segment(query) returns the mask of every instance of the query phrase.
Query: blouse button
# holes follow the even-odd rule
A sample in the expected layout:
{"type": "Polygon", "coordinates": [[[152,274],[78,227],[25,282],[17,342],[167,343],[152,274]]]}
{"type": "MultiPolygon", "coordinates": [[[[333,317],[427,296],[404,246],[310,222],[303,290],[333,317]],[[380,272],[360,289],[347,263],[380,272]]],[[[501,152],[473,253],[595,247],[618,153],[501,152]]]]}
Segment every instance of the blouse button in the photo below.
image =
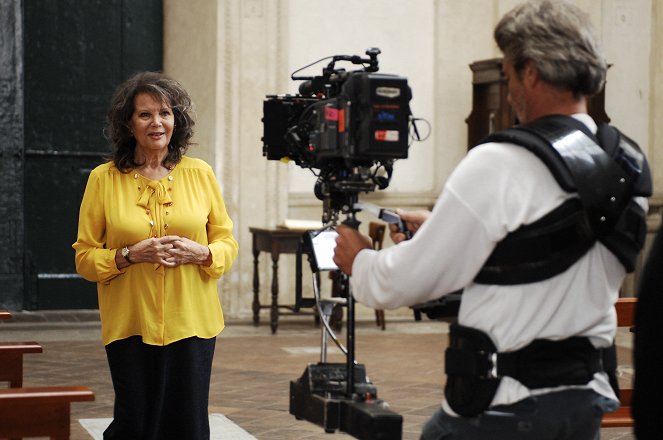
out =
{"type": "Polygon", "coordinates": [[[169,181],[172,181],[173,179],[173,177],[169,175],[168,178],[169,181]]]}

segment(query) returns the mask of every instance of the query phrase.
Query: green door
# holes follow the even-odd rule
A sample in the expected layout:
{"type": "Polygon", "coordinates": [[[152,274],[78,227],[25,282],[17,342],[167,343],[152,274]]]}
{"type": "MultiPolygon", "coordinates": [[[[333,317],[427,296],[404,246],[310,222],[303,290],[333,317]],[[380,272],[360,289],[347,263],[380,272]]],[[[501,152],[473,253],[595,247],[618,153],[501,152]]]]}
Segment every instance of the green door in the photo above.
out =
{"type": "Polygon", "coordinates": [[[142,70],[161,70],[163,33],[162,0],[23,0],[24,112],[24,219],[25,224],[24,289],[23,308],[27,310],[97,308],[96,285],[82,279],[76,274],[72,244],[76,239],[79,206],[90,170],[102,162],[109,150],[103,132],[105,118],[111,96],[116,86],[134,72],[142,70]]]}

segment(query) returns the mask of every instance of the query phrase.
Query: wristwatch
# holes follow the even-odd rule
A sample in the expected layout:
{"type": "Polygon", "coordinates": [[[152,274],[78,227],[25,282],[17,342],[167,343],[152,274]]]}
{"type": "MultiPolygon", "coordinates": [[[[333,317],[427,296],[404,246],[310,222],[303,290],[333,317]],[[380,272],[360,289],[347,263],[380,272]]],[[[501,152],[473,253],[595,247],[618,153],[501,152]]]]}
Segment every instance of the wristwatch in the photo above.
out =
{"type": "Polygon", "coordinates": [[[133,264],[133,263],[130,259],[130,251],[128,247],[126,246],[125,246],[121,249],[121,253],[122,255],[128,263],[133,264]]]}

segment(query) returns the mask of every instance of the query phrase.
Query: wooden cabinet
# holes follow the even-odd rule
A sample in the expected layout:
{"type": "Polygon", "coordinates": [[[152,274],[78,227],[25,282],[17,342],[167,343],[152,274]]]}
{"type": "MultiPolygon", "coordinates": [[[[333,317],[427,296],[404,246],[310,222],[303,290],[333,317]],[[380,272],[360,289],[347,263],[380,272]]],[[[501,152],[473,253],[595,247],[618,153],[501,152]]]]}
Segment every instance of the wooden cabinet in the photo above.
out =
{"type": "Polygon", "coordinates": [[[472,110],[466,121],[468,128],[468,149],[478,144],[480,140],[489,134],[512,126],[517,123],[517,118],[507,101],[507,84],[502,72],[502,58],[495,58],[473,62],[470,66],[472,73],[472,110]]]}
{"type": "MultiPolygon", "coordinates": [[[[502,58],[495,58],[473,62],[470,66],[472,73],[472,110],[466,121],[468,128],[468,149],[476,145],[488,134],[510,127],[518,123],[517,118],[507,101],[507,84],[502,72],[502,58]]],[[[588,101],[588,113],[598,122],[610,122],[609,118],[605,112],[605,94],[603,90],[588,101]]]]}

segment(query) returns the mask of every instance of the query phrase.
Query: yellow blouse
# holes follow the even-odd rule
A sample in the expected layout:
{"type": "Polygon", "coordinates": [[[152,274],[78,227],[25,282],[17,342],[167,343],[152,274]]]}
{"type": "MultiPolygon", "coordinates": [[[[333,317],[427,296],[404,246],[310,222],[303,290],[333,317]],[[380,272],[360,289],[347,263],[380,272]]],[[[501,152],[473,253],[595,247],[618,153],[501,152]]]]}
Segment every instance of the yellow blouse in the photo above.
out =
{"type": "Polygon", "coordinates": [[[99,308],[102,325],[103,344],[140,334],[146,344],[164,345],[192,336],[207,338],[215,337],[223,330],[224,323],[216,280],[230,268],[238,253],[238,245],[232,234],[233,224],[226,211],[218,183],[210,166],[200,159],[184,157],[169,175],[158,181],[149,179],[135,172],[121,173],[111,162],[98,166],[90,174],[80,209],[77,241],[74,245],[77,271],[86,280],[97,282],[99,308]],[[135,263],[123,269],[116,268],[115,257],[117,249],[131,245],[150,236],[179,235],[208,246],[212,255],[212,263],[209,267],[193,264],[186,264],[171,268],[149,263],[135,263]]]}

